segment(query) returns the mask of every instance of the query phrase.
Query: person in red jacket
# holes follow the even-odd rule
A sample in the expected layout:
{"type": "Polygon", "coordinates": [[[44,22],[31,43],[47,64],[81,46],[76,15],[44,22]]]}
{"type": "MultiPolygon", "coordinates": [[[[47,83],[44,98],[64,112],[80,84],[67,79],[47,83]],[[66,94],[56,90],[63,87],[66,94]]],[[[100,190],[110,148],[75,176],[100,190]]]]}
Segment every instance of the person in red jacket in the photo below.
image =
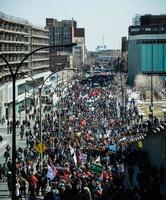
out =
{"type": "Polygon", "coordinates": [[[38,179],[36,177],[35,175],[34,177],[33,173],[31,176],[30,174],[29,181],[29,187],[30,195],[31,197],[35,197],[36,193],[38,179]]]}

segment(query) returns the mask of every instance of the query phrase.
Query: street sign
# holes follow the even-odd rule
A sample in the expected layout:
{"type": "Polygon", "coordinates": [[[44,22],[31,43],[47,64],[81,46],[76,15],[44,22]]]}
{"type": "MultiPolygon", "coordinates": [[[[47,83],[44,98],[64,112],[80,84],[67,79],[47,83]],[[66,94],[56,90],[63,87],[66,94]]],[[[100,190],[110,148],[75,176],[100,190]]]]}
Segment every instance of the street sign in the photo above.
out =
{"type": "Polygon", "coordinates": [[[103,170],[103,166],[99,164],[95,163],[91,163],[91,164],[90,168],[92,172],[97,174],[100,175],[102,174],[103,170]]]}
{"type": "Polygon", "coordinates": [[[46,145],[42,143],[38,143],[40,144],[36,145],[36,151],[40,153],[43,153],[46,149],[46,145]]]}
{"type": "Polygon", "coordinates": [[[49,139],[49,140],[54,141],[56,138],[57,137],[51,136],[49,139]]]}

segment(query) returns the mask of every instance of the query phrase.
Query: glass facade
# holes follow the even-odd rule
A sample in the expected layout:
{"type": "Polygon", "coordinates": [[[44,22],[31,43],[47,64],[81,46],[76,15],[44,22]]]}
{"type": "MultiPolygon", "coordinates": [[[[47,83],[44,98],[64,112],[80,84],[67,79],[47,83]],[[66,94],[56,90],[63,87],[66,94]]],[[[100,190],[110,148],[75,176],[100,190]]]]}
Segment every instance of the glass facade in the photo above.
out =
{"type": "Polygon", "coordinates": [[[141,46],[140,44],[136,44],[135,41],[130,41],[128,48],[128,77],[129,85],[131,85],[135,82],[134,81],[136,74],[142,73],[141,72],[141,58],[142,60],[141,53],[141,46]]]}
{"type": "Polygon", "coordinates": [[[136,75],[140,73],[154,73],[159,74],[166,73],[166,43],[164,42],[160,42],[157,40],[153,41],[144,39],[144,41],[139,39],[140,40],[135,39],[137,40],[132,39],[134,40],[129,40],[128,49],[128,72],[129,84],[132,85],[133,85],[134,81],[136,75]]]}
{"type": "Polygon", "coordinates": [[[141,63],[141,68],[142,73],[146,73],[150,72],[157,73],[161,73],[166,72],[166,44],[141,44],[141,58],[142,56],[141,63]]]}

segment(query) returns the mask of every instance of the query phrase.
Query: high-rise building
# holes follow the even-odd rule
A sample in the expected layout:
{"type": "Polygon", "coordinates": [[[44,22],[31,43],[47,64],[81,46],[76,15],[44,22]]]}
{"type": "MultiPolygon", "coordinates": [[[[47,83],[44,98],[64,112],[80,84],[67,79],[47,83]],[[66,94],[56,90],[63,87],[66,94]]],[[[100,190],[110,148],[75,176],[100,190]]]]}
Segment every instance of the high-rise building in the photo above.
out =
{"type": "Polygon", "coordinates": [[[140,73],[143,74],[153,74],[160,75],[164,80],[166,73],[166,15],[145,15],[141,16],[137,16],[135,20],[133,25],[129,27],[128,48],[128,72],[129,84],[133,84],[134,82],[135,76],[140,73]]]}
{"type": "MultiPolygon", "coordinates": [[[[59,21],[56,19],[50,18],[46,18],[46,26],[49,30],[49,44],[52,45],[57,45],[70,44],[73,42],[74,34],[74,30],[76,27],[76,22],[73,20],[65,20],[59,21]]],[[[58,48],[50,49],[50,65],[51,71],[58,71],[64,69],[62,68],[66,68],[70,67],[70,58],[72,55],[72,47],[68,47],[70,48],[58,48]]]]}
{"type": "Polygon", "coordinates": [[[73,63],[74,67],[78,69],[78,70],[82,70],[84,66],[84,65],[86,62],[86,56],[85,39],[85,29],[83,28],[75,28],[74,33],[74,42],[77,43],[77,46],[74,47],[73,52],[73,59],[74,59],[73,63]]]}
{"type": "Polygon", "coordinates": [[[50,45],[55,45],[70,44],[76,41],[77,45],[78,46],[66,48],[50,49],[50,63],[51,71],[56,71],[61,70],[64,68],[74,68],[72,67],[79,68],[84,63],[86,58],[85,53],[85,29],[83,28],[77,28],[77,23],[73,19],[71,20],[65,20],[59,21],[56,19],[50,18],[46,18],[46,26],[49,30],[50,45]]]}
{"type": "MultiPolygon", "coordinates": [[[[10,16],[0,12],[0,52],[6,59],[9,63],[13,71],[15,71],[16,67],[27,54],[36,49],[45,46],[49,46],[49,38],[47,29],[36,25],[31,24],[28,20],[22,19],[12,16],[10,16]]],[[[25,93],[26,78],[23,79],[23,74],[20,72],[22,71],[30,73],[34,78],[34,79],[38,79],[43,80],[47,73],[44,72],[49,72],[49,52],[47,48],[46,50],[42,50],[35,53],[27,58],[22,65],[22,66],[18,72],[17,80],[16,85],[16,90],[17,108],[19,105],[19,103],[23,101],[25,97],[24,93],[25,93]]],[[[9,116],[9,114],[5,113],[5,106],[10,113],[12,104],[12,82],[10,70],[1,57],[0,59],[0,120],[4,116],[9,116]]]]}
{"type": "Polygon", "coordinates": [[[121,42],[121,58],[122,62],[121,63],[121,70],[126,72],[127,70],[128,55],[128,42],[127,37],[122,37],[121,42]]]}
{"type": "Polygon", "coordinates": [[[123,58],[123,54],[128,51],[128,44],[127,37],[122,37],[121,42],[121,55],[123,58]]]}
{"type": "MultiPolygon", "coordinates": [[[[49,39],[48,30],[45,28],[40,27],[33,25],[32,25],[29,30],[30,30],[30,51],[32,51],[41,47],[45,46],[49,46],[49,39]]],[[[49,49],[44,49],[40,51],[38,51],[32,55],[31,60],[32,64],[31,66],[32,74],[37,74],[45,71],[49,71],[49,49]]]]}

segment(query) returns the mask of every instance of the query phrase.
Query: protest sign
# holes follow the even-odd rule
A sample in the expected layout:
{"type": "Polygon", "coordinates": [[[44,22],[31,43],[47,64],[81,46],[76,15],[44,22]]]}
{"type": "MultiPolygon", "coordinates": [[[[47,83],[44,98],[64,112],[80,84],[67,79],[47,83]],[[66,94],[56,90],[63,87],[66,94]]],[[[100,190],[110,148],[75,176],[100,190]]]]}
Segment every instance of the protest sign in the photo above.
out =
{"type": "Polygon", "coordinates": [[[97,174],[100,175],[103,173],[103,166],[99,164],[95,163],[91,163],[91,164],[90,168],[92,172],[97,174]]]}

